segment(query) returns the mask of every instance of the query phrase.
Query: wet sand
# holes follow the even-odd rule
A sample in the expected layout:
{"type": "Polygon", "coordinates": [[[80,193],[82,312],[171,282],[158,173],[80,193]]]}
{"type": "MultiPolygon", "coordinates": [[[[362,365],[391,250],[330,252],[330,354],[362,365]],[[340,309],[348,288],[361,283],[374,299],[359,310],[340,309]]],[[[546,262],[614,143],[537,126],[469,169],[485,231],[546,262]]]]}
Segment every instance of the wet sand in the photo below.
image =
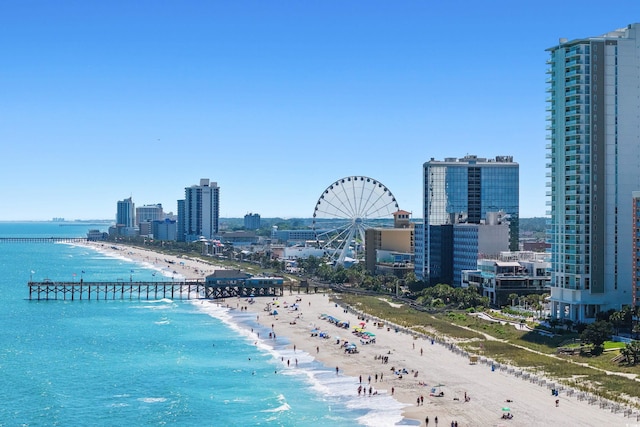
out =
{"type": "MultiPolygon", "coordinates": [[[[357,394],[360,385],[380,394],[392,394],[399,401],[407,405],[402,415],[423,425],[427,416],[430,420],[429,425],[433,427],[438,416],[439,426],[448,426],[457,421],[459,426],[615,426],[640,425],[635,416],[631,418],[577,398],[577,393],[570,397],[563,389],[558,397],[552,396],[549,388],[516,376],[511,369],[492,369],[491,365],[481,363],[471,364],[468,358],[454,352],[448,343],[440,343],[399,331],[387,323],[381,328],[374,319],[363,320],[361,314],[351,311],[345,313],[345,307],[335,302],[327,294],[289,294],[284,296],[279,298],[278,316],[264,310],[266,306],[274,302],[272,297],[258,297],[252,305],[245,300],[227,301],[231,306],[242,306],[256,313],[256,321],[279,336],[287,338],[297,351],[307,352],[329,368],[338,367],[339,374],[353,377],[353,393],[357,394]],[[352,328],[364,321],[365,330],[375,334],[376,343],[361,345],[359,338],[352,334],[352,328]],[[322,313],[350,323],[349,330],[339,327],[321,318],[322,313]],[[343,340],[356,343],[359,352],[352,354],[344,353],[343,340]],[[328,334],[330,339],[311,335],[313,327],[328,334]],[[500,417],[507,412],[513,414],[513,419],[505,420],[500,417]],[[433,396],[433,391],[445,393],[442,397],[433,396]],[[298,309],[290,308],[298,300],[298,309]],[[416,402],[421,396],[423,401],[419,406],[416,402]],[[396,374],[404,369],[406,374],[396,374]]],[[[157,268],[171,268],[185,278],[201,278],[218,268],[196,260],[172,257],[132,247],[119,251],[111,250],[108,244],[88,243],[99,250],[116,252],[137,261],[155,264],[157,268]],[[174,260],[174,264],[166,265],[165,260],[174,260]]]]}

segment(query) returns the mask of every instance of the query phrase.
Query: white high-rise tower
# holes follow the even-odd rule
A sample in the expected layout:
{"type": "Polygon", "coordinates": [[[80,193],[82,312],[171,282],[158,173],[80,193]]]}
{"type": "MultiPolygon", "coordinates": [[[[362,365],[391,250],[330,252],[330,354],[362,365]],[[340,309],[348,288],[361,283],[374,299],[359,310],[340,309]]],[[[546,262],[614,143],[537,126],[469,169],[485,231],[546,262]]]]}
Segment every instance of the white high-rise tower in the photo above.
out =
{"type": "Polygon", "coordinates": [[[552,253],[551,304],[552,316],[583,322],[594,321],[598,312],[619,308],[632,302],[632,267],[637,261],[633,257],[632,191],[640,189],[640,46],[639,39],[640,24],[633,24],[600,36],[573,40],[561,39],[559,45],[549,48],[548,90],[548,164],[550,220],[548,238],[552,253]]]}
{"type": "Polygon", "coordinates": [[[208,239],[212,239],[215,234],[218,233],[219,221],[219,188],[216,182],[210,182],[209,179],[201,179],[200,184],[185,188],[184,217],[184,231],[186,241],[193,241],[197,240],[202,236],[208,239]]]}

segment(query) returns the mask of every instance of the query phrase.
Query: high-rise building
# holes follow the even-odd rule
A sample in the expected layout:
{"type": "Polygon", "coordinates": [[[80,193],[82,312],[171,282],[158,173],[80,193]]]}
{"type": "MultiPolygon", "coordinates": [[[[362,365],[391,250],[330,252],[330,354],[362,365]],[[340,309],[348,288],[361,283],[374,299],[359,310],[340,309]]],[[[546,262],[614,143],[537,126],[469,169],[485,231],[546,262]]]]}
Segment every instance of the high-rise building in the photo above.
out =
{"type": "Polygon", "coordinates": [[[164,216],[163,209],[161,204],[155,204],[153,205],[144,205],[135,209],[136,215],[136,224],[139,226],[141,223],[150,222],[157,220],[162,220],[164,216]]]}
{"type": "Polygon", "coordinates": [[[152,226],[152,231],[154,238],[158,240],[169,241],[175,241],[177,236],[176,235],[177,226],[176,221],[167,218],[160,220],[155,220],[151,222],[152,226]]]}
{"type": "Polygon", "coordinates": [[[260,215],[256,213],[249,213],[244,216],[244,228],[247,230],[255,230],[260,229],[260,225],[261,219],[260,215]]]}
{"type": "Polygon", "coordinates": [[[558,45],[549,48],[547,124],[548,134],[547,157],[550,216],[548,233],[551,255],[551,316],[582,322],[594,321],[598,312],[619,308],[632,302],[633,255],[632,192],[640,188],[640,131],[637,126],[640,109],[640,45],[638,40],[640,24],[633,24],[603,35],[573,40],[561,39],[558,45]]]}
{"type": "Polygon", "coordinates": [[[219,229],[219,188],[216,182],[210,182],[209,179],[201,179],[200,184],[185,188],[184,217],[184,231],[186,241],[193,241],[197,240],[201,237],[208,239],[212,239],[219,229]]]}
{"type": "MultiPolygon", "coordinates": [[[[640,238],[634,238],[632,245],[633,268],[632,277],[632,306],[636,307],[640,306],[640,238]]],[[[633,207],[633,226],[632,236],[640,236],[640,191],[635,191],[632,193],[633,207]]]]}
{"type": "Polygon", "coordinates": [[[512,156],[497,156],[493,159],[480,158],[473,155],[468,155],[462,158],[447,158],[443,161],[432,159],[424,164],[423,169],[424,196],[423,207],[424,224],[415,225],[424,229],[415,233],[416,241],[415,270],[416,276],[431,285],[441,283],[452,284],[454,271],[454,224],[483,224],[490,213],[501,213],[509,225],[508,241],[504,243],[511,250],[518,250],[519,218],[519,165],[513,161],[512,156]]]}
{"type": "Polygon", "coordinates": [[[116,226],[117,225],[128,228],[133,228],[135,225],[135,207],[131,197],[117,202],[116,226]]]}
{"type": "Polygon", "coordinates": [[[186,238],[185,231],[185,199],[181,199],[177,201],[177,213],[176,236],[176,240],[180,242],[184,242],[186,238]]]}

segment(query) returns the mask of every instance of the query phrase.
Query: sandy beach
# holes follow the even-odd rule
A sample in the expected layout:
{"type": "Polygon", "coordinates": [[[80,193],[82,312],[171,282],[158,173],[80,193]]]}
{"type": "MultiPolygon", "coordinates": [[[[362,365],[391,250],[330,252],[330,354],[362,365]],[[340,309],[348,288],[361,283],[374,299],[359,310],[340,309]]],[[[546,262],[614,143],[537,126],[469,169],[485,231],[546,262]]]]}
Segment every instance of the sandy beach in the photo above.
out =
{"type": "MultiPolygon", "coordinates": [[[[328,367],[336,367],[339,374],[353,378],[353,392],[356,396],[361,385],[363,398],[375,399],[377,394],[392,394],[395,399],[406,405],[403,415],[421,425],[432,425],[449,426],[456,422],[458,426],[621,426],[640,425],[635,416],[626,418],[622,412],[614,412],[578,398],[578,392],[571,395],[562,389],[558,396],[552,396],[549,378],[544,385],[516,375],[517,369],[503,367],[496,369],[489,363],[470,363],[469,358],[456,352],[454,346],[399,331],[387,323],[381,326],[377,320],[347,309],[326,294],[287,293],[278,299],[277,307],[271,297],[256,298],[252,305],[245,300],[225,301],[232,308],[243,307],[255,313],[257,322],[280,337],[287,337],[293,350],[307,353],[328,367]],[[365,331],[375,334],[375,343],[363,344],[351,331],[361,322],[365,331]],[[358,353],[347,353],[343,345],[345,340],[357,345],[358,353]],[[349,328],[343,328],[327,320],[329,316],[349,324],[349,328]],[[512,413],[513,419],[503,419],[502,414],[512,413]],[[329,338],[322,338],[320,332],[327,334],[329,338]],[[272,314],[273,309],[277,309],[277,316],[272,314]],[[264,311],[268,304],[271,311],[264,311]]],[[[150,263],[160,269],[168,267],[184,278],[201,278],[216,268],[201,261],[182,258],[178,259],[133,247],[123,247],[119,252],[102,243],[87,243],[102,251],[112,251],[138,262],[150,263]],[[166,260],[176,261],[167,266],[166,260]]],[[[283,369],[295,369],[294,361],[283,361],[283,369]]]]}

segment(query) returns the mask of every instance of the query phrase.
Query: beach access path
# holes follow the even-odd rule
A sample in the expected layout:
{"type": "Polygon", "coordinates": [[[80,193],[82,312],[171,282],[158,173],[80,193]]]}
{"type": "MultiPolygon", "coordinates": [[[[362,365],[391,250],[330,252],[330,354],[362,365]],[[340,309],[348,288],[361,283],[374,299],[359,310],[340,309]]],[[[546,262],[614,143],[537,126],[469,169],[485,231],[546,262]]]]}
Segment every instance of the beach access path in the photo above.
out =
{"type": "MultiPolygon", "coordinates": [[[[438,425],[446,427],[457,421],[459,426],[621,426],[640,425],[636,418],[627,418],[620,412],[615,412],[561,393],[558,397],[552,396],[549,389],[499,369],[493,370],[487,365],[470,363],[469,359],[453,352],[448,345],[421,338],[414,339],[412,334],[397,332],[386,324],[381,328],[376,327],[373,320],[358,319],[359,315],[337,303],[327,294],[306,294],[294,292],[279,298],[278,315],[273,315],[263,309],[274,302],[273,297],[257,297],[252,305],[243,299],[226,299],[225,304],[234,309],[241,306],[255,313],[257,322],[280,337],[286,337],[297,351],[304,351],[331,369],[338,368],[338,375],[350,376],[353,381],[353,392],[356,396],[359,385],[366,386],[367,392],[362,399],[375,399],[376,395],[368,396],[368,387],[379,394],[393,394],[395,399],[407,405],[403,413],[406,418],[416,420],[424,427],[426,416],[430,419],[429,426],[436,426],[434,417],[438,417],[438,425]],[[375,334],[376,343],[363,345],[350,329],[364,321],[365,329],[375,334]],[[356,343],[358,352],[349,355],[337,341],[339,336],[341,343],[345,340],[356,343]],[[328,315],[350,324],[349,329],[339,327],[325,320],[328,315]],[[331,337],[325,339],[311,334],[313,328],[326,333],[331,337]],[[507,420],[501,418],[505,412],[513,414],[513,419],[507,420]],[[437,395],[442,390],[444,397],[431,396],[434,387],[437,395]],[[424,401],[419,406],[416,401],[422,396],[424,401]],[[297,310],[289,307],[297,301],[297,310]],[[407,371],[401,376],[394,373],[407,371]]],[[[201,278],[219,268],[196,259],[174,257],[144,249],[121,245],[119,250],[112,249],[109,244],[90,241],[87,245],[106,252],[110,251],[138,262],[149,263],[158,268],[168,268],[188,279],[201,278]],[[175,261],[166,265],[165,260],[175,261]]],[[[295,369],[295,364],[283,362],[283,369],[295,369]]]]}

